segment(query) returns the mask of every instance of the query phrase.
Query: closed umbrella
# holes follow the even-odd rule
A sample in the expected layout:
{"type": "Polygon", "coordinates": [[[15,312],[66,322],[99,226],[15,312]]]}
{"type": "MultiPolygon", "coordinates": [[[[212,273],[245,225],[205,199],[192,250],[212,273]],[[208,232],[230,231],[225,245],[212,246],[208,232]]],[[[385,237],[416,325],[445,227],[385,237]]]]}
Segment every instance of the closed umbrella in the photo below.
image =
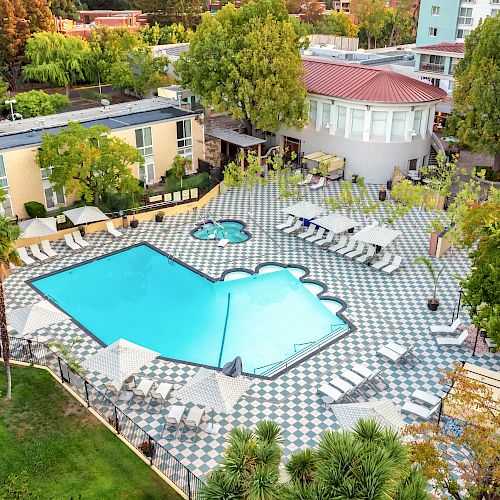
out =
{"type": "Polygon", "coordinates": [[[385,428],[389,427],[396,431],[400,430],[405,424],[399,407],[394,404],[391,400],[387,399],[378,400],[359,403],[340,404],[332,405],[332,410],[340,427],[347,430],[354,429],[359,419],[374,420],[380,425],[385,428]]]}
{"type": "Polygon", "coordinates": [[[119,339],[105,348],[101,349],[95,354],[86,359],[83,363],[83,367],[89,371],[100,373],[112,380],[123,382],[131,375],[138,372],[142,367],[150,362],[161,354],[123,339],[119,339]]]}
{"type": "MultiPolygon", "coordinates": [[[[176,396],[179,400],[210,408],[212,411],[211,417],[212,421],[214,412],[227,414],[233,411],[234,407],[244,393],[248,390],[252,383],[249,379],[242,377],[233,378],[225,375],[221,372],[211,370],[201,367],[198,371],[182,388],[177,391],[176,396]]],[[[206,433],[214,433],[218,432],[219,425],[212,423],[205,428],[206,433]]]]}
{"type": "Polygon", "coordinates": [[[41,329],[63,321],[69,319],[67,315],[48,301],[44,300],[25,307],[12,310],[8,314],[8,324],[18,333],[23,336],[33,333],[41,329]]]}
{"type": "Polygon", "coordinates": [[[81,207],[75,208],[63,212],[70,221],[75,225],[82,225],[90,223],[95,222],[101,221],[109,219],[98,207],[92,206],[85,206],[81,207]]]}
{"type": "Polygon", "coordinates": [[[57,222],[56,218],[52,217],[48,217],[44,218],[36,218],[25,221],[22,221],[18,224],[21,230],[21,238],[31,238],[48,236],[53,234],[57,232],[57,222]]]}

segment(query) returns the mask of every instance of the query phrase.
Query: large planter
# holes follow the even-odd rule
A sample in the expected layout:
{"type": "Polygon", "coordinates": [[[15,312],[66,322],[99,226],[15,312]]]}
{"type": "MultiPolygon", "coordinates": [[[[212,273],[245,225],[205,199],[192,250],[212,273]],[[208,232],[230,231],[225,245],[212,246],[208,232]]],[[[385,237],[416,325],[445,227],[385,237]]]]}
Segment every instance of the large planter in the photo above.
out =
{"type": "Polygon", "coordinates": [[[437,311],[437,310],[439,306],[439,300],[430,298],[428,301],[427,306],[430,311],[437,311]]]}
{"type": "Polygon", "coordinates": [[[155,217],[155,221],[158,222],[163,222],[164,216],[159,214],[156,214],[155,217]]]}
{"type": "Polygon", "coordinates": [[[139,221],[136,219],[132,219],[130,222],[130,227],[133,228],[137,228],[139,224],[139,221]]]}

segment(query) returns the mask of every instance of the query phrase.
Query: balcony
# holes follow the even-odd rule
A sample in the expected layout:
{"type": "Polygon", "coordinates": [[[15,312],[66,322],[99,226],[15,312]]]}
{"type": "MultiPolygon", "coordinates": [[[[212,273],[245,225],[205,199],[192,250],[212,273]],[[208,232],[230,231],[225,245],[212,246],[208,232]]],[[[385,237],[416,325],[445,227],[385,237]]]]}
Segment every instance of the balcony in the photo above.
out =
{"type": "Polygon", "coordinates": [[[419,71],[423,71],[435,73],[439,73],[444,74],[444,64],[433,63],[427,62],[422,62],[419,67],[419,71]]]}

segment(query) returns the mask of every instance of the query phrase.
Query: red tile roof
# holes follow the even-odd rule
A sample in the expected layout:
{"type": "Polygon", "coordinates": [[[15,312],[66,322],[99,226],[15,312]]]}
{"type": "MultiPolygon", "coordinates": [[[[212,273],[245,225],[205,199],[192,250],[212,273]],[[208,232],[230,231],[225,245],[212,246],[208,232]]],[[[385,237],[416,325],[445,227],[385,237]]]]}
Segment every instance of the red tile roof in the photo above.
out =
{"type": "Polygon", "coordinates": [[[418,47],[414,49],[417,50],[422,49],[428,51],[443,52],[458,53],[462,54],[465,53],[465,44],[461,43],[441,42],[441,43],[434,45],[418,47]]]}
{"type": "Polygon", "coordinates": [[[303,78],[307,90],[312,93],[351,100],[391,103],[415,103],[439,100],[446,96],[446,92],[423,82],[385,69],[369,67],[356,64],[342,63],[334,61],[327,61],[308,58],[303,58],[303,67],[305,71],[303,78]]]}

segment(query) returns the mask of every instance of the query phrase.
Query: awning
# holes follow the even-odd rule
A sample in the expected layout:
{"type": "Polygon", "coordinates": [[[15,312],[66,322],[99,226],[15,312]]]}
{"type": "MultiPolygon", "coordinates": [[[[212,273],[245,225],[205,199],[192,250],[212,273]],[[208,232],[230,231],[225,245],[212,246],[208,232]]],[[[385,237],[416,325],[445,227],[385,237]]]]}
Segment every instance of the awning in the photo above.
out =
{"type": "Polygon", "coordinates": [[[205,134],[235,145],[244,148],[252,147],[266,142],[265,140],[245,134],[242,134],[234,130],[229,129],[225,129],[217,127],[208,127],[205,132],[205,134]]]}
{"type": "Polygon", "coordinates": [[[295,217],[311,220],[315,217],[317,217],[325,211],[325,208],[315,204],[308,201],[301,201],[297,203],[288,207],[282,209],[282,211],[295,217]]]}
{"type": "Polygon", "coordinates": [[[48,236],[57,232],[57,223],[56,218],[52,217],[47,217],[45,218],[36,218],[25,221],[19,222],[19,226],[21,230],[21,238],[27,238],[48,236]]]}
{"type": "Polygon", "coordinates": [[[347,217],[340,214],[335,213],[327,216],[320,217],[314,220],[314,224],[318,226],[322,227],[331,232],[338,234],[345,232],[359,225],[359,223],[347,217]]]}
{"type": "Polygon", "coordinates": [[[395,230],[382,226],[369,226],[362,229],[357,233],[352,236],[352,239],[369,244],[377,246],[386,247],[395,239],[403,234],[399,231],[395,230]]]}

